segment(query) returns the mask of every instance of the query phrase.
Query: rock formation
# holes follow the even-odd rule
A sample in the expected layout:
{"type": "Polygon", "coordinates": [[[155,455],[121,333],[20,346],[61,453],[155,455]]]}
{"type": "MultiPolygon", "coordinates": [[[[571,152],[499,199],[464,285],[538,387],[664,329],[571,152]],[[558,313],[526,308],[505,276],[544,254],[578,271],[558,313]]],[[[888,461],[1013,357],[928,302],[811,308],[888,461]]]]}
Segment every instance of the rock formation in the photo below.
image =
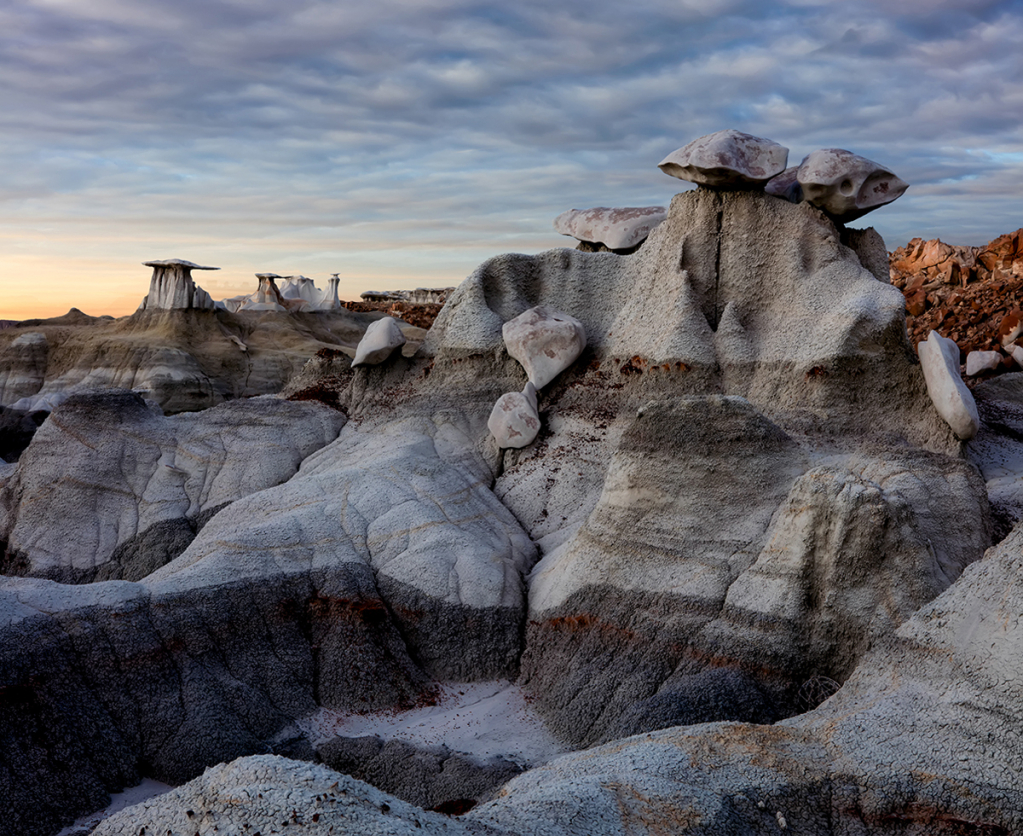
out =
{"type": "Polygon", "coordinates": [[[695,140],[670,154],[659,165],[662,171],[674,177],[712,188],[741,189],[760,188],[786,168],[788,149],[772,141],[733,130],[722,130],[695,140]]]}
{"type": "Polygon", "coordinates": [[[367,329],[356,350],[352,365],[376,365],[385,361],[397,350],[407,342],[396,321],[390,317],[384,317],[373,322],[367,329]]]}
{"type": "MultiPolygon", "coordinates": [[[[966,446],[954,411],[944,410],[906,338],[904,296],[879,274],[877,233],[840,230],[823,210],[732,183],[724,191],[702,188],[679,195],[641,249],[625,258],[566,249],[489,259],[455,290],[415,355],[354,370],[337,353],[318,356],[300,382],[339,411],[308,405],[297,426],[344,427],[279,481],[289,455],[270,460],[254,490],[235,490],[177,557],[139,580],[72,585],[16,576],[0,581],[0,833],[46,834],[142,774],[186,786],[109,819],[98,833],[291,831],[478,834],[745,833],[1011,833],[1023,827],[1023,801],[1015,765],[1023,761],[1023,685],[1018,674],[1023,532],[1009,529],[1020,510],[1022,395],[1003,378],[977,397],[981,429],[966,446]],[[590,748],[532,768],[507,783],[491,801],[454,818],[423,810],[325,767],[268,756],[281,751],[313,757],[308,724],[323,711],[412,713],[458,683],[516,680],[564,744],[590,748]],[[560,362],[536,398],[545,429],[529,446],[500,448],[489,439],[488,418],[502,393],[533,390],[544,374],[533,334],[513,349],[521,323],[562,328],[582,353],[560,362]]],[[[89,440],[88,415],[62,425],[56,424],[0,473],[0,521],[18,543],[36,542],[61,509],[82,502],[81,477],[27,490],[49,449],[59,445],[114,488],[88,493],[126,517],[183,500],[161,456],[188,450],[184,428],[164,445],[159,415],[126,422],[126,460],[112,443],[78,451],[74,437],[89,440]],[[129,475],[123,488],[106,456],[129,475]]],[[[464,752],[360,743],[339,739],[321,748],[345,768],[427,804],[452,791],[423,775],[464,752]]],[[[952,353],[935,337],[939,389],[955,382],[952,353]]],[[[191,481],[200,508],[217,483],[204,476],[191,481]]],[[[443,798],[444,809],[464,811],[474,798],[443,798]]]]}
{"type": "Polygon", "coordinates": [[[211,310],[216,306],[208,293],[196,285],[191,276],[191,270],[215,270],[220,269],[215,267],[204,267],[189,261],[178,259],[145,262],[144,265],[153,267],[149,294],[143,299],[138,310],[211,310]]]}
{"type": "Polygon", "coordinates": [[[554,229],[563,235],[572,236],[582,243],[604,247],[611,252],[632,252],[647,238],[651,230],[664,219],[667,210],[662,206],[613,208],[600,207],[584,210],[571,209],[561,214],[554,221],[554,229]]]}
{"type": "Polygon", "coordinates": [[[534,441],[540,429],[540,420],[537,408],[537,390],[530,380],[522,392],[508,393],[500,397],[492,410],[488,423],[488,428],[501,449],[525,447],[534,441]]]}
{"type": "Polygon", "coordinates": [[[820,149],[806,156],[798,168],[796,174],[802,198],[826,212],[838,223],[847,223],[893,201],[905,193],[908,185],[889,170],[870,160],[842,149],[820,149]]]}
{"type": "Polygon", "coordinates": [[[953,341],[944,338],[932,331],[927,339],[918,345],[918,352],[929,395],[938,412],[960,439],[969,440],[975,436],[980,427],[980,421],[974,399],[959,374],[959,348],[953,341]]]}

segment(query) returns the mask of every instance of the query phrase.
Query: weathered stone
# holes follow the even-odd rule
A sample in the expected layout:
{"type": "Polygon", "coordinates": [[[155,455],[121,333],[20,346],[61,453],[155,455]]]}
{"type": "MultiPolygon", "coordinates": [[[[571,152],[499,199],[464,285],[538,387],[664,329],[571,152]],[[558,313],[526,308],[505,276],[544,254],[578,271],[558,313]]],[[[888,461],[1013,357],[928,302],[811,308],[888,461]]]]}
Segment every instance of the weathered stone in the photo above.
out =
{"type": "Polygon", "coordinates": [[[191,270],[216,270],[220,268],[203,266],[181,259],[144,262],[145,266],[154,267],[149,293],[143,300],[138,310],[163,310],[186,309],[211,310],[215,308],[215,304],[207,292],[196,285],[191,276],[191,270]]]}
{"type": "Polygon", "coordinates": [[[532,443],[540,429],[540,422],[537,406],[537,391],[530,380],[522,393],[508,393],[499,398],[495,405],[488,421],[488,428],[501,449],[512,448],[522,448],[532,443]]]}
{"type": "Polygon", "coordinates": [[[824,211],[841,224],[849,222],[895,200],[905,192],[909,185],[879,164],[843,149],[821,149],[806,156],[798,168],[797,178],[805,200],[824,211]]]}
{"type": "Polygon", "coordinates": [[[722,189],[758,189],[785,170],[789,149],[772,141],[733,130],[723,130],[699,138],[669,155],[658,165],[666,174],[704,186],[722,189]]]}
{"type": "Polygon", "coordinates": [[[406,343],[406,339],[395,319],[389,316],[385,316],[370,325],[357,347],[352,366],[381,364],[386,360],[398,349],[406,343]]]}
{"type": "Polygon", "coordinates": [[[793,203],[800,203],[803,199],[802,189],[798,181],[798,165],[788,168],[768,181],[765,187],[767,193],[787,200],[793,203]]]}
{"type": "Polygon", "coordinates": [[[967,376],[976,376],[988,371],[992,371],[998,369],[1002,362],[1003,356],[999,351],[972,351],[967,354],[965,366],[965,371],[967,376]]]}
{"type": "Polygon", "coordinates": [[[539,390],[565,370],[579,357],[586,345],[586,332],[581,322],[573,317],[543,306],[538,306],[528,310],[503,325],[502,334],[508,354],[521,363],[533,385],[539,390]]]}
{"type": "Polygon", "coordinates": [[[960,376],[959,369],[960,351],[955,342],[942,337],[932,330],[928,338],[919,344],[918,353],[929,396],[938,413],[960,439],[967,440],[976,435],[980,425],[974,398],[960,376]]]}
{"type": "Polygon", "coordinates": [[[604,245],[611,250],[624,250],[633,248],[645,240],[653,228],[663,221],[667,214],[666,208],[662,206],[613,208],[599,207],[586,210],[571,209],[558,216],[554,222],[554,229],[563,235],[574,237],[580,241],[604,245]]]}

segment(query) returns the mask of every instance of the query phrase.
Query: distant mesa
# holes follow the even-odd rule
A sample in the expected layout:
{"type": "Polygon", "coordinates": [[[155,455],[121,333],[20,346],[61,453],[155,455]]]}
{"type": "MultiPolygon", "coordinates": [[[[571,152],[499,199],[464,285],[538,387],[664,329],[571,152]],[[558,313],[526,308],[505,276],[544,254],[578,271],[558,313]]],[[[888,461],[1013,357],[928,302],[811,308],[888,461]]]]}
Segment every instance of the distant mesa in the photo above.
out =
{"type": "Polygon", "coordinates": [[[154,267],[149,294],[143,299],[138,311],[188,309],[211,310],[215,308],[215,304],[209,294],[195,283],[191,276],[191,270],[216,270],[220,268],[199,265],[193,262],[181,259],[170,259],[144,262],[145,266],[154,267]]]}
{"type": "Polygon", "coordinates": [[[455,290],[454,286],[439,288],[417,288],[411,291],[399,290],[378,291],[374,290],[363,292],[360,297],[367,303],[396,302],[402,302],[415,305],[434,304],[444,305],[449,294],[455,290]]]}
{"type": "Polygon", "coordinates": [[[593,251],[603,250],[625,254],[632,252],[644,242],[652,230],[665,219],[668,210],[663,206],[613,208],[599,207],[584,210],[572,209],[562,213],[553,221],[554,229],[561,234],[576,238],[580,243],[578,249],[593,251]]]}

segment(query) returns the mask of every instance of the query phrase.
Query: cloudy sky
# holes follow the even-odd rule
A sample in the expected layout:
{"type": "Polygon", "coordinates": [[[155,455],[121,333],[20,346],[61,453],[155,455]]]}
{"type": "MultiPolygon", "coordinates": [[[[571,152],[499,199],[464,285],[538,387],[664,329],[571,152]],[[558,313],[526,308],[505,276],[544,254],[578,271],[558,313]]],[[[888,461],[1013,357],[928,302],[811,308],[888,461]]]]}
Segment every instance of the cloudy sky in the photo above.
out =
{"type": "Polygon", "coordinates": [[[913,185],[903,198],[854,224],[877,226],[891,249],[916,236],[976,245],[1023,225],[1023,3],[979,0],[788,0],[585,0],[334,0],[87,0],[0,0],[0,319],[64,313],[72,304],[92,314],[128,314],[149,288],[144,260],[178,257],[223,268],[195,275],[216,299],[255,289],[254,272],[303,273],[323,285],[331,272],[341,273],[343,298],[367,289],[458,284],[481,260],[504,251],[534,252],[571,243],[551,230],[552,219],[567,208],[665,204],[686,185],[655,168],[666,154],[698,136],[730,126],[788,146],[791,164],[818,147],[844,147],[883,163],[913,185]]]}

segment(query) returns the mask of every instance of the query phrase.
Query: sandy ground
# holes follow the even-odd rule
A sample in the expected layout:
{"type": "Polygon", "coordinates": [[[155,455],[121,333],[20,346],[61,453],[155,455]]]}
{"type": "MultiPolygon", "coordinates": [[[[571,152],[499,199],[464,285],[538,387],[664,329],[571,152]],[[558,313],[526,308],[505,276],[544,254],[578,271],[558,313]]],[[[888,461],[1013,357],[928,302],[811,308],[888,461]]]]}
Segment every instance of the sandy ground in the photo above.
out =
{"type": "Polygon", "coordinates": [[[59,831],[55,836],[77,836],[90,833],[105,819],[121,810],[171,790],[172,786],[150,779],[144,779],[140,784],[134,787],[112,795],[110,804],[104,809],[81,817],[73,824],[59,831]]]}
{"type": "Polygon", "coordinates": [[[401,712],[357,715],[322,709],[300,721],[298,725],[315,745],[336,736],[353,737],[375,735],[385,739],[400,739],[422,746],[444,744],[451,750],[485,759],[497,754],[524,766],[537,766],[569,750],[553,737],[529,703],[522,689],[505,680],[480,683],[446,683],[441,686],[438,704],[401,712]]]}

